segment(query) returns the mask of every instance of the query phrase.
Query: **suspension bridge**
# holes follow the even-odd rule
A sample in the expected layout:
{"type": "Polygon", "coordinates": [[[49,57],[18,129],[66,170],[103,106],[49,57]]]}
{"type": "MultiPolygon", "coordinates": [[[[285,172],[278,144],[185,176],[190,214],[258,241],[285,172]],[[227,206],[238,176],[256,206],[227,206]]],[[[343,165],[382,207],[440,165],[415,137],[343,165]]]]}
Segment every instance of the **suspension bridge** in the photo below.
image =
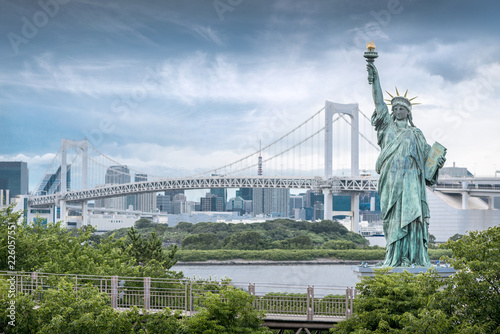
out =
{"type": "MultiPolygon", "coordinates": [[[[88,222],[88,202],[109,198],[115,198],[135,194],[145,194],[171,190],[211,189],[218,188],[269,188],[310,189],[324,195],[324,219],[331,219],[334,214],[333,207],[333,194],[349,195],[351,199],[351,211],[341,213],[351,216],[351,230],[357,231],[359,219],[359,195],[364,192],[377,191],[377,178],[360,174],[360,157],[362,169],[371,169],[375,164],[379,149],[376,143],[376,135],[369,118],[359,109],[358,104],[342,104],[325,101],[326,105],[288,132],[257,150],[233,162],[192,175],[164,177],[151,175],[131,168],[109,157],[91,145],[87,140],[77,141],[63,139],[61,147],[35,190],[28,199],[29,208],[49,208],[54,212],[58,207],[61,220],[66,221],[67,204],[81,205],[83,225],[88,222]],[[349,166],[349,175],[343,175],[349,166]]],[[[458,191],[467,196],[480,196],[485,193],[485,188],[471,188],[469,183],[459,189],[442,186],[439,191],[458,191]]],[[[494,185],[488,195],[500,193],[500,185],[494,185]]],[[[195,166],[199,170],[204,166],[195,166]]]]}

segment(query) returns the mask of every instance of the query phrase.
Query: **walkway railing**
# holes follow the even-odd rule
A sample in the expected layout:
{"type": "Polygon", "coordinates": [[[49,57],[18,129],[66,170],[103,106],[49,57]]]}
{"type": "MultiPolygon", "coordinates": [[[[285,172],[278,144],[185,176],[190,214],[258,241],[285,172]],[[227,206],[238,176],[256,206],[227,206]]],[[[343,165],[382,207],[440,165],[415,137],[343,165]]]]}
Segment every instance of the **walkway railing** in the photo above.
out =
{"type": "Polygon", "coordinates": [[[258,310],[265,311],[266,319],[281,318],[299,318],[309,321],[335,319],[339,320],[347,318],[352,314],[354,297],[356,293],[354,288],[326,286],[303,286],[282,284],[240,283],[225,281],[208,281],[188,279],[165,279],[145,277],[132,277],[56,274],[32,272],[33,273],[0,271],[0,279],[15,281],[16,292],[35,295],[36,300],[43,300],[45,290],[57,288],[59,282],[63,279],[71,283],[76,292],[90,285],[109,295],[112,308],[118,309],[127,309],[135,306],[150,311],[158,311],[168,307],[173,310],[181,310],[186,317],[196,313],[202,302],[202,297],[209,292],[216,294],[230,286],[246,291],[251,295],[255,296],[254,307],[258,310]]]}

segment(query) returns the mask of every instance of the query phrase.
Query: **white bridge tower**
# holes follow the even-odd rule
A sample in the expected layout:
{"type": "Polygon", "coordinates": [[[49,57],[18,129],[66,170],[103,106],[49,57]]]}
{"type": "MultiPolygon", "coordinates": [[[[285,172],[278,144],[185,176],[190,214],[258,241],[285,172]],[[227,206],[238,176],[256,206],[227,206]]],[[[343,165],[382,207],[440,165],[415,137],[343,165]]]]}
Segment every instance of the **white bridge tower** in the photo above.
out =
{"type": "MultiPolygon", "coordinates": [[[[351,119],[351,177],[359,177],[359,109],[358,104],[341,104],[325,101],[325,164],[324,177],[327,182],[332,178],[333,166],[333,118],[334,114],[348,115],[351,119]]],[[[355,232],[359,231],[359,193],[351,193],[351,211],[349,214],[351,217],[351,231],[355,232]]],[[[324,200],[324,219],[331,219],[334,214],[333,207],[333,195],[334,189],[330,188],[323,188],[324,200]]]]}

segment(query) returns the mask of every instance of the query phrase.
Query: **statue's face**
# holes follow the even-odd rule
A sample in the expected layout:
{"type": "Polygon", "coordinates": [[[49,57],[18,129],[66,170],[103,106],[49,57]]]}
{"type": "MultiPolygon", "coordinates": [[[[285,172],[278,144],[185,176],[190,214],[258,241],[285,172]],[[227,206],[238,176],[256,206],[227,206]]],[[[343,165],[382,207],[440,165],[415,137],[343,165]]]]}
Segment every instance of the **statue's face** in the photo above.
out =
{"type": "Polygon", "coordinates": [[[393,110],[396,120],[405,120],[408,118],[409,110],[405,107],[401,105],[397,105],[393,107],[393,110]]]}

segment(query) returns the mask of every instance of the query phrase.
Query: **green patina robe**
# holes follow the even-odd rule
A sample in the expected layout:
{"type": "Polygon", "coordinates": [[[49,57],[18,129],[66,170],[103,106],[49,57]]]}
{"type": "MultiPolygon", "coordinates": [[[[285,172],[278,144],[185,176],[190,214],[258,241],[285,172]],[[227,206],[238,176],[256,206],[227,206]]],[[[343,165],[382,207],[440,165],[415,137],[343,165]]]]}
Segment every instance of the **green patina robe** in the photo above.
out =
{"type": "MultiPolygon", "coordinates": [[[[389,114],[387,107],[382,110],[376,110],[372,116],[372,123],[375,127],[381,152],[376,163],[376,170],[380,175],[378,188],[381,205],[381,213],[386,241],[386,256],[382,266],[389,267],[408,267],[413,264],[420,267],[427,267],[431,265],[427,251],[428,237],[428,221],[430,217],[426,194],[426,178],[424,174],[424,166],[431,147],[426,141],[421,131],[414,126],[399,127],[389,114]]],[[[437,178],[437,173],[429,178],[428,184],[435,182],[437,178]]]]}

